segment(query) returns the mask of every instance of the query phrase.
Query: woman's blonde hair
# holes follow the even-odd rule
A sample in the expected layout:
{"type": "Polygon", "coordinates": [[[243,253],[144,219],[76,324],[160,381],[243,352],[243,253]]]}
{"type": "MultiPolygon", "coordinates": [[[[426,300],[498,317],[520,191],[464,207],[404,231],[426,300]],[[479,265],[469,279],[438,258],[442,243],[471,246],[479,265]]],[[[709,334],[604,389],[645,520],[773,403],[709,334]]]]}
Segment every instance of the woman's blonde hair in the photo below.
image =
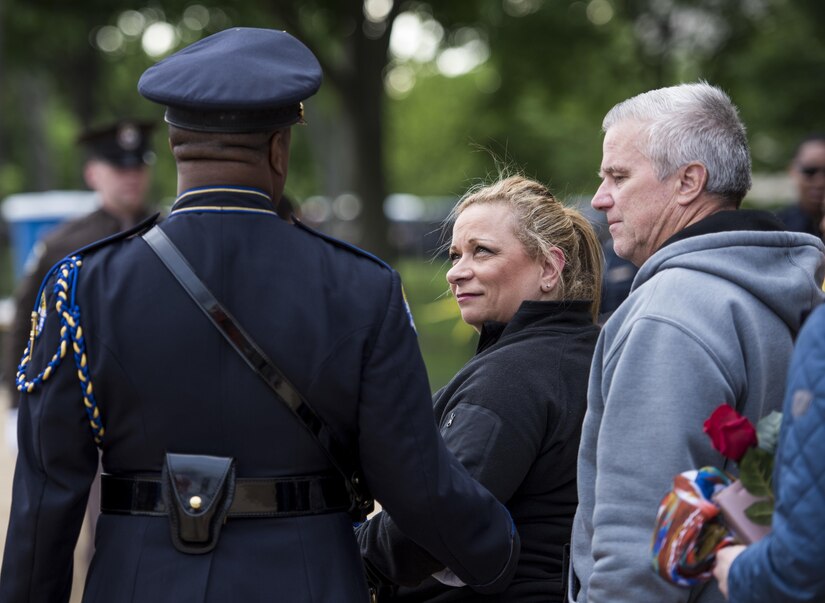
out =
{"type": "Polygon", "coordinates": [[[565,259],[565,265],[560,276],[558,290],[560,300],[591,300],[591,313],[594,323],[598,321],[603,269],[603,255],[599,240],[589,221],[579,212],[560,203],[544,185],[521,175],[513,175],[499,180],[491,184],[471,189],[460,199],[447,218],[448,225],[452,225],[461,213],[470,205],[502,203],[512,209],[516,236],[533,259],[552,258],[551,249],[555,247],[561,250],[565,259]]]}

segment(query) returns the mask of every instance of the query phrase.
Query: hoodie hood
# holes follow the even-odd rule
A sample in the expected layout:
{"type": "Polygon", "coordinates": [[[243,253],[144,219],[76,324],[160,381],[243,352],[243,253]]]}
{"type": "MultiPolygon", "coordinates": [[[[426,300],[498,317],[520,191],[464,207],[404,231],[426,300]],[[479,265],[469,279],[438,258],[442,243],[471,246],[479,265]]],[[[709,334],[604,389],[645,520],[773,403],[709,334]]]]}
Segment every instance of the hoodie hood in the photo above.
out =
{"type": "Polygon", "coordinates": [[[753,295],[784,321],[792,332],[797,333],[804,319],[823,298],[822,284],[825,277],[825,247],[820,239],[808,234],[784,231],[727,231],[700,235],[674,242],[660,249],[642,265],[634,280],[631,293],[657,275],[670,270],[682,270],[714,276],[734,284],[753,295]]]}

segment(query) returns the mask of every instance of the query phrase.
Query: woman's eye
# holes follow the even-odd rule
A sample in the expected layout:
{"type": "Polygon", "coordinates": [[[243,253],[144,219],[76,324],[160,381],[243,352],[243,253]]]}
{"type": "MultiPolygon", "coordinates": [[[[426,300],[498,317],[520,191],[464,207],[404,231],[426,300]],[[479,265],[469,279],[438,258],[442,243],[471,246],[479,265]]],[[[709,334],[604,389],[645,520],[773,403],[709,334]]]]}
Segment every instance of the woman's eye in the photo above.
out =
{"type": "Polygon", "coordinates": [[[478,246],[474,249],[476,253],[492,253],[490,249],[483,246],[478,246]]]}
{"type": "Polygon", "coordinates": [[[460,254],[455,252],[451,252],[448,256],[449,261],[453,264],[454,264],[461,258],[460,254]]]}

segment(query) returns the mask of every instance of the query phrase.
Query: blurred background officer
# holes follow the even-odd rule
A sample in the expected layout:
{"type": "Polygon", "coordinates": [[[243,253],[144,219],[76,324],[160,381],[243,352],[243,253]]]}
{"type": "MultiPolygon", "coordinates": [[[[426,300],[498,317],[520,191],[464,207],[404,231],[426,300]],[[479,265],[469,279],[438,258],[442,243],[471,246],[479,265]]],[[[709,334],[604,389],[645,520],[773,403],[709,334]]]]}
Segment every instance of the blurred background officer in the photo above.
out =
{"type": "Polygon", "coordinates": [[[18,363],[29,337],[31,326],[31,314],[39,287],[50,268],[68,254],[92,242],[106,237],[133,226],[148,217],[145,201],[151,177],[150,165],[154,160],[150,138],[153,124],[125,119],[85,131],[78,140],[86,155],[83,174],[87,186],[98,194],[100,208],[83,217],[64,223],[46,235],[35,247],[35,256],[27,267],[27,273],[15,290],[15,314],[3,351],[3,374],[6,386],[11,389],[12,415],[8,424],[16,426],[16,409],[19,395],[14,386],[18,363]]]}
{"type": "MultiPolygon", "coordinates": [[[[55,601],[69,596],[71,556],[97,461],[96,439],[100,441],[104,476],[95,555],[85,586],[84,602],[366,602],[367,588],[352,526],[350,496],[329,455],[218,332],[142,238],[126,234],[86,249],[56,278],[59,290],[35,344],[27,379],[33,391],[21,398],[18,460],[9,529],[0,581],[0,602],[55,601]],[[76,352],[59,359],[61,336],[76,352]]],[[[286,182],[292,124],[302,122],[302,101],[316,92],[322,78],[317,60],[303,44],[282,31],[239,28],[214,34],[159,62],[143,74],[138,88],[145,97],[167,106],[170,144],[178,169],[178,197],[161,229],[145,234],[169,238],[211,291],[306,398],[341,449],[361,470],[366,484],[403,531],[481,593],[504,589],[514,570],[520,544],[507,511],[449,455],[434,425],[427,377],[397,273],[371,255],[276,216],[275,207],[286,182]]]]}
{"type": "Polygon", "coordinates": [[[789,167],[789,171],[796,190],[796,203],[777,212],[778,216],[789,230],[811,234],[819,237],[823,235],[820,224],[823,218],[822,200],[825,196],[825,133],[812,133],[803,138],[798,145],[793,159],[789,167]]]}
{"type": "MultiPolygon", "coordinates": [[[[19,394],[14,386],[17,368],[31,331],[31,315],[41,282],[53,265],[72,252],[88,244],[131,227],[148,217],[145,201],[151,178],[150,166],[154,161],[150,138],[154,125],[149,122],[124,119],[87,130],[77,139],[85,153],[83,176],[88,187],[97,193],[100,205],[98,209],[87,215],[64,223],[49,233],[36,245],[34,257],[27,267],[28,272],[17,286],[15,293],[15,311],[9,334],[4,340],[3,359],[4,385],[10,389],[11,408],[7,422],[7,442],[13,449],[16,445],[16,430],[19,394]]],[[[89,527],[84,542],[84,557],[90,561],[94,546],[94,528],[99,509],[99,481],[95,479],[90,495],[88,510],[89,527]]]]}

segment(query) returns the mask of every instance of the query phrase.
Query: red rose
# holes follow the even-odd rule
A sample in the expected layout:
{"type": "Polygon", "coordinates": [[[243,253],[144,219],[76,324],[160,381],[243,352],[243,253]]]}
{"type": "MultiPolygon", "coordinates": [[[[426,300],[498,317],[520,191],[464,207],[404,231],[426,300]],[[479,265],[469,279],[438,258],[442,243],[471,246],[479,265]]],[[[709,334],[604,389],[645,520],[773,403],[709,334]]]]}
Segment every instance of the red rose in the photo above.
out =
{"type": "Polygon", "coordinates": [[[749,448],[757,445],[757,436],[756,431],[748,419],[742,416],[727,404],[721,404],[704,423],[704,431],[711,439],[713,447],[726,457],[738,463],[749,448]]]}

